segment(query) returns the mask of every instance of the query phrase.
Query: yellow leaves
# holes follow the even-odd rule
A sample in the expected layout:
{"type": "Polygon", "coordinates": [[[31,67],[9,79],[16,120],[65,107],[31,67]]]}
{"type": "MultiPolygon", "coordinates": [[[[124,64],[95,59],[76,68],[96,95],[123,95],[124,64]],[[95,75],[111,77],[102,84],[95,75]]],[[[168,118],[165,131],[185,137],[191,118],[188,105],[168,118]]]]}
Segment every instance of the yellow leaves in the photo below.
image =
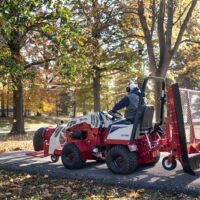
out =
{"type": "Polygon", "coordinates": [[[49,102],[44,101],[43,103],[42,101],[42,107],[44,112],[49,112],[53,111],[53,110],[55,106],[54,105],[49,103],[49,102]]]}
{"type": "Polygon", "coordinates": [[[10,140],[12,141],[1,141],[0,149],[0,153],[10,151],[26,150],[32,150],[33,146],[32,148],[32,141],[30,140],[20,141],[14,140],[10,140]]]}
{"type": "Polygon", "coordinates": [[[128,194],[129,198],[134,199],[138,198],[140,196],[138,192],[136,191],[132,191],[128,194]]]}

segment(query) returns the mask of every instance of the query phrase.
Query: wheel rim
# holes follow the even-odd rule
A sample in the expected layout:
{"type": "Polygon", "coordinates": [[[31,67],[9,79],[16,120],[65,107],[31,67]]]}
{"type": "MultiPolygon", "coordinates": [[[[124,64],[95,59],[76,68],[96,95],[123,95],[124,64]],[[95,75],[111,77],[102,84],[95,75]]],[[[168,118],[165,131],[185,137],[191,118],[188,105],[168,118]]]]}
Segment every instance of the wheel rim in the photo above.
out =
{"type": "Polygon", "coordinates": [[[124,162],[124,160],[122,156],[118,155],[113,158],[113,162],[115,166],[121,168],[123,166],[124,162]]]}
{"type": "Polygon", "coordinates": [[[52,161],[56,161],[57,159],[57,157],[53,156],[52,155],[52,159],[51,157],[52,161]]]}
{"type": "Polygon", "coordinates": [[[70,153],[66,153],[65,156],[68,161],[72,161],[74,157],[73,153],[71,151],[70,153]]]}
{"type": "Polygon", "coordinates": [[[167,158],[164,162],[165,167],[167,168],[171,168],[172,167],[172,163],[169,163],[167,158]]]}

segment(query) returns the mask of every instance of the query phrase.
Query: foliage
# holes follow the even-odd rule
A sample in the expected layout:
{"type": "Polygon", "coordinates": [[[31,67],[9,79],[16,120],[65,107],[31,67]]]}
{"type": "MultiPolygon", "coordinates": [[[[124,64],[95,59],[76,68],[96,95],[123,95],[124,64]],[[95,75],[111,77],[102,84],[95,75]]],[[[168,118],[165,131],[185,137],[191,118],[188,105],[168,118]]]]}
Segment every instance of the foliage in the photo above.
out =
{"type": "Polygon", "coordinates": [[[65,93],[64,91],[60,93],[59,96],[59,114],[69,116],[73,114],[73,108],[74,104],[73,106],[74,103],[72,93],[68,92],[69,93],[65,93]]]}
{"type": "Polygon", "coordinates": [[[187,26],[190,22],[192,20],[192,16],[196,16],[200,5],[197,0],[171,1],[164,0],[160,1],[156,0],[150,1],[137,0],[139,1],[129,1],[129,8],[126,10],[127,14],[135,17],[135,22],[131,21],[128,21],[129,26],[127,27],[132,27],[133,37],[138,39],[145,44],[145,50],[148,55],[149,71],[155,75],[161,76],[165,77],[172,60],[177,52],[181,42],[188,35],[184,33],[186,32],[187,26]],[[139,30],[137,35],[135,34],[135,30],[139,30]]]}
{"type": "MultiPolygon", "coordinates": [[[[11,1],[3,0],[0,3],[0,39],[2,42],[2,46],[8,51],[8,55],[4,55],[0,57],[0,65],[7,69],[8,72],[11,76],[12,83],[16,87],[13,93],[13,106],[14,110],[13,121],[13,125],[11,133],[16,134],[20,134],[24,133],[23,102],[23,79],[30,79],[34,75],[30,69],[36,69],[40,67],[47,69],[57,65],[61,68],[63,74],[68,75],[75,71],[78,64],[82,58],[80,54],[83,37],[80,35],[80,31],[78,27],[78,23],[73,19],[69,10],[66,5],[66,1],[59,0],[57,1],[52,0],[48,1],[38,0],[40,1],[28,0],[24,0],[20,1],[16,0],[11,1]]],[[[48,106],[48,102],[43,102],[43,108],[47,111],[53,109],[48,106]]]]}
{"type": "Polygon", "coordinates": [[[77,64],[80,59],[78,56],[83,39],[78,28],[78,23],[71,18],[71,14],[64,1],[33,1],[27,0],[19,1],[16,0],[12,1],[1,1],[0,14],[0,35],[4,46],[11,55],[0,57],[0,63],[8,68],[10,73],[14,76],[22,75],[24,69],[26,69],[32,66],[46,64],[51,61],[57,61],[62,64],[64,70],[67,66],[68,72],[75,70],[77,64]],[[18,52],[21,55],[12,55],[18,52]],[[76,65],[73,65],[75,61],[76,65]]]}
{"type": "MultiPolygon", "coordinates": [[[[181,37],[182,41],[178,44],[179,50],[171,56],[175,58],[170,63],[170,71],[166,74],[171,81],[178,81],[182,87],[199,88],[199,19],[198,15],[199,1],[195,7],[186,26],[182,27],[192,4],[192,0],[176,1],[159,0],[137,1],[124,1],[115,0],[107,1],[87,0],[53,1],[15,0],[11,1],[4,0],[0,2],[0,82],[6,84],[12,80],[14,84],[17,77],[23,79],[24,89],[24,107],[26,111],[45,113],[57,113],[71,115],[75,112],[80,114],[94,111],[94,88],[93,83],[98,74],[100,83],[99,95],[102,110],[111,109],[115,102],[125,95],[125,89],[131,78],[136,78],[140,86],[144,76],[152,71],[151,59],[149,50],[153,50],[155,65],[157,70],[167,64],[166,57],[167,48],[171,47],[170,53],[172,53],[180,33],[181,27],[184,28],[184,33],[181,37]],[[142,10],[139,11],[142,7],[151,38],[147,40],[142,21],[142,10]],[[172,19],[172,32],[167,31],[171,22],[172,19]],[[173,14],[171,20],[169,12],[173,14]],[[19,55],[15,53],[19,50],[19,55]]],[[[11,89],[17,89],[16,86],[11,89]]]]}
{"type": "MultiPolygon", "coordinates": [[[[94,105],[94,110],[96,111],[100,109],[101,86],[100,82],[104,75],[105,74],[114,70],[122,71],[124,70],[129,71],[141,62],[140,58],[134,48],[129,45],[129,41],[130,37],[126,33],[123,28],[123,17],[122,6],[124,5],[117,0],[107,1],[90,1],[76,1],[72,0],[68,2],[72,8],[72,12],[74,16],[78,19],[80,24],[83,28],[83,33],[86,39],[84,43],[85,51],[84,55],[85,55],[87,62],[87,66],[86,71],[88,79],[92,87],[91,88],[93,92],[93,97],[94,105]]],[[[103,104],[102,100],[101,102],[102,106],[103,104]]]]}
{"type": "Polygon", "coordinates": [[[174,76],[181,86],[182,87],[184,87],[192,89],[200,88],[199,80],[200,72],[200,67],[199,69],[200,61],[200,54],[199,50],[200,46],[200,23],[198,19],[198,13],[196,13],[193,17],[191,21],[188,25],[186,32],[186,36],[184,40],[183,40],[179,50],[175,58],[174,63],[175,63],[171,68],[171,72],[172,70],[174,76]]]}

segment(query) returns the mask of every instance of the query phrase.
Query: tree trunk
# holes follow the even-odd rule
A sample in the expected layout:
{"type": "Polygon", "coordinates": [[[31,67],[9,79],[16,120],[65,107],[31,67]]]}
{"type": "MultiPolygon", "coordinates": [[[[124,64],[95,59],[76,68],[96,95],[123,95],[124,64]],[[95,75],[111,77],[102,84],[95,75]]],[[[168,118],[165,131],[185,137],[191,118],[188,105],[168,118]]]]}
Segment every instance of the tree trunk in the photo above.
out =
{"type": "Polygon", "coordinates": [[[94,112],[96,112],[100,111],[100,91],[101,87],[100,82],[100,70],[96,69],[95,71],[95,75],[93,77],[93,88],[94,104],[94,112]]]}
{"type": "Polygon", "coordinates": [[[73,109],[73,117],[76,117],[76,100],[74,100],[73,109]]]}
{"type": "Polygon", "coordinates": [[[7,117],[9,117],[9,83],[8,81],[7,88],[7,98],[5,99],[7,99],[6,103],[6,107],[7,117]]]}
{"type": "MultiPolygon", "coordinates": [[[[155,88],[155,106],[156,112],[155,110],[156,118],[156,122],[159,122],[160,120],[160,116],[161,118],[160,114],[161,102],[160,96],[161,98],[162,83],[160,81],[158,82],[155,81],[154,90],[155,88]]],[[[160,77],[165,78],[166,74],[167,73],[164,73],[159,70],[158,71],[157,69],[156,76],[160,77]]]]}
{"type": "Polygon", "coordinates": [[[13,91],[13,107],[14,111],[13,116],[13,124],[12,129],[10,134],[23,134],[25,133],[24,126],[23,106],[23,86],[22,82],[20,78],[18,78],[16,82],[16,90],[13,91]]]}
{"type": "Polygon", "coordinates": [[[1,117],[6,117],[5,110],[5,86],[3,85],[1,99],[1,117]]]}

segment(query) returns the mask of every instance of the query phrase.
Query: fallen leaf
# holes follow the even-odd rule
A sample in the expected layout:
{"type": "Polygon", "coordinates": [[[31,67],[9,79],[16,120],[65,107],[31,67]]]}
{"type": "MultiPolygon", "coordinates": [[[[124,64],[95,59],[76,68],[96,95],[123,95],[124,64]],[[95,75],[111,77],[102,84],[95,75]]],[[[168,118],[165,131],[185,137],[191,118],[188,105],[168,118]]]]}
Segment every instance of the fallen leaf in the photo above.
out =
{"type": "Polygon", "coordinates": [[[6,196],[2,193],[0,193],[0,197],[2,200],[4,196],[5,197],[6,196]]]}
{"type": "Polygon", "coordinates": [[[27,179],[32,177],[31,176],[29,173],[26,177],[27,179]]]}
{"type": "Polygon", "coordinates": [[[49,177],[46,173],[44,176],[44,178],[48,178],[49,177]]]}
{"type": "Polygon", "coordinates": [[[23,150],[21,149],[23,148],[18,147],[14,148],[13,151],[23,150]]]}
{"type": "Polygon", "coordinates": [[[47,184],[43,184],[38,186],[41,188],[44,188],[48,186],[47,184]]]}
{"type": "Polygon", "coordinates": [[[45,189],[43,195],[45,197],[51,197],[52,196],[51,192],[50,194],[48,189],[45,189]]]}
{"type": "Polygon", "coordinates": [[[71,187],[68,186],[66,189],[66,190],[68,194],[72,194],[73,191],[72,191],[71,187]]]}
{"type": "Polygon", "coordinates": [[[12,178],[8,181],[11,183],[15,182],[14,181],[14,179],[12,178]]]}
{"type": "Polygon", "coordinates": [[[73,193],[75,194],[72,194],[72,198],[76,197],[77,195],[77,193],[73,193]]]}

